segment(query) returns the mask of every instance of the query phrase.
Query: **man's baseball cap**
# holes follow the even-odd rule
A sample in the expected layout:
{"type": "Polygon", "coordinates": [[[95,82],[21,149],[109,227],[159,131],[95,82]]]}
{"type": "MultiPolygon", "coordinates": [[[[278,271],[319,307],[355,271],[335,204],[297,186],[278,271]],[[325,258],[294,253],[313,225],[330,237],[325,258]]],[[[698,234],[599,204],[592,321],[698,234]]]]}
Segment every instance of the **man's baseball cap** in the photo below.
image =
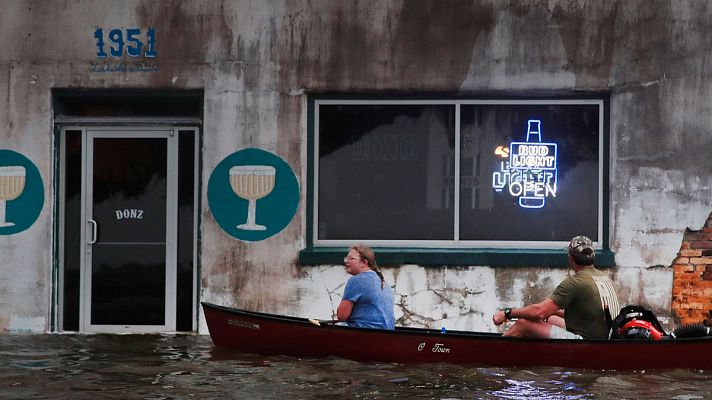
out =
{"type": "Polygon", "coordinates": [[[568,253],[574,256],[579,256],[583,260],[592,262],[595,256],[595,252],[592,240],[585,236],[577,236],[572,238],[567,248],[568,253]]]}

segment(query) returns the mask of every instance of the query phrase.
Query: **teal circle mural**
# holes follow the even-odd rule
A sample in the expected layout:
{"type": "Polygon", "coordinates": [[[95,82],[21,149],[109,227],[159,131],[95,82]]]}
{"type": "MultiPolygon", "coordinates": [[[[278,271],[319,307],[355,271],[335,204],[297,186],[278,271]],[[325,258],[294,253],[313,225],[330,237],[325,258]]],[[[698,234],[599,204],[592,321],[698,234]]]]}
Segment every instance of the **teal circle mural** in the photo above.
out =
{"type": "Polygon", "coordinates": [[[0,235],[11,235],[25,230],[32,226],[37,219],[44,205],[44,185],[38,169],[28,158],[12,150],[0,149],[0,235]]]}
{"type": "Polygon", "coordinates": [[[222,229],[235,238],[246,241],[259,241],[277,234],[289,224],[296,212],[300,197],[298,181],[290,166],[279,157],[269,152],[255,148],[248,148],[229,155],[218,164],[210,176],[208,184],[208,201],[211,212],[222,229]]]}

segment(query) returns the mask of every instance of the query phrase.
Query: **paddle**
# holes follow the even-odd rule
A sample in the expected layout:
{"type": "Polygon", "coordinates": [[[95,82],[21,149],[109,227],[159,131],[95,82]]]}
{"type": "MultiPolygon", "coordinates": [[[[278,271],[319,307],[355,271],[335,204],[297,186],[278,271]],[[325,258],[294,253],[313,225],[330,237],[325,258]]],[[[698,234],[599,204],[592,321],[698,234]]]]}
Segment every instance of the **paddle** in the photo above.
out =
{"type": "Polygon", "coordinates": [[[320,320],[322,321],[315,319],[308,319],[308,321],[312,324],[316,326],[320,326],[323,324],[327,325],[334,324],[340,322],[339,320],[320,320]]]}

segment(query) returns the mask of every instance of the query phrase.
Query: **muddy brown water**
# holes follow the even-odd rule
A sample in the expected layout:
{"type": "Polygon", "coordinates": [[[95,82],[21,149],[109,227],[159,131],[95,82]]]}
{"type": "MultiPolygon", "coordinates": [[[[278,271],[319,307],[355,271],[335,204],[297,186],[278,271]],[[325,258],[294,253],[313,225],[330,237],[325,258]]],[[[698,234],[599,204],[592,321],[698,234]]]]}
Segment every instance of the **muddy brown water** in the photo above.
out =
{"type": "MultiPolygon", "coordinates": [[[[189,335],[0,335],[0,398],[7,399],[340,399],[381,399],[385,398],[422,399],[706,399],[712,398],[712,371],[674,369],[641,371],[569,370],[558,368],[511,369],[439,364],[361,363],[336,358],[322,359],[307,359],[242,354],[215,347],[208,336],[189,335]]],[[[680,357],[695,357],[687,354],[680,357]]]]}

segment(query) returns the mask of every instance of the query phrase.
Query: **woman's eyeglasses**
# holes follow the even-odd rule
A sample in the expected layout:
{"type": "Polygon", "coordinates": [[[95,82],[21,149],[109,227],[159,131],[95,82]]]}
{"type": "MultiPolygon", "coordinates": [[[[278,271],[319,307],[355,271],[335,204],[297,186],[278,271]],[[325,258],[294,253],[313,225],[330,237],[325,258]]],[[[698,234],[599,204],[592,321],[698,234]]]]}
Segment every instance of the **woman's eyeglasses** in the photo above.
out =
{"type": "Polygon", "coordinates": [[[360,260],[360,258],[358,257],[351,256],[348,256],[344,257],[343,261],[346,262],[350,261],[351,260],[360,260]]]}

